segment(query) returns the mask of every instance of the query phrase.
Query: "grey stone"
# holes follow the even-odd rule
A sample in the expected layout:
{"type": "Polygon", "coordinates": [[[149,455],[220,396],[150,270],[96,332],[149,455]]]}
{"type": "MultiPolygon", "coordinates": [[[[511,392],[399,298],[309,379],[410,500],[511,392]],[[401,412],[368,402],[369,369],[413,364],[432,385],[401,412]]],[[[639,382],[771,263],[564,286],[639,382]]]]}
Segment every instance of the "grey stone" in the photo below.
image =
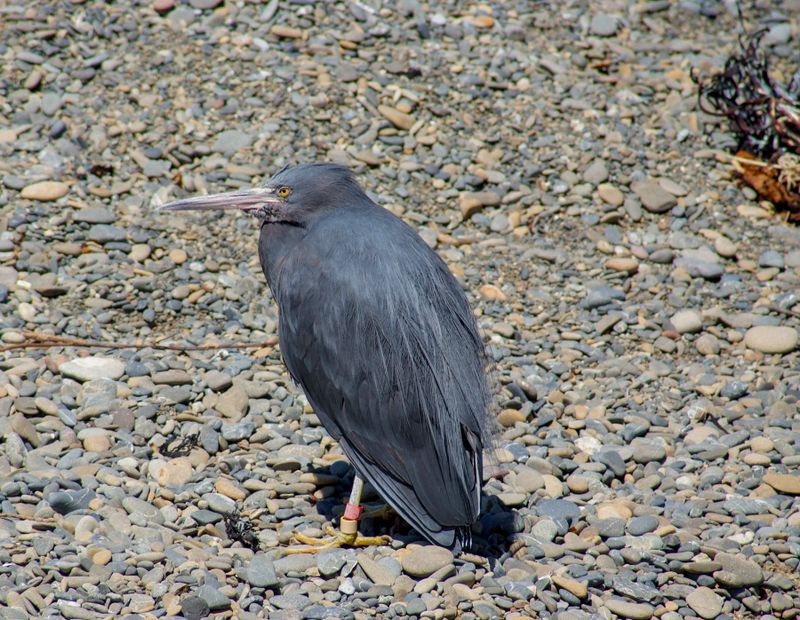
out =
{"type": "Polygon", "coordinates": [[[571,522],[579,518],[581,513],[580,509],[576,503],[570,500],[558,499],[541,500],[535,507],[539,515],[545,517],[549,517],[556,520],[561,519],[571,522]]]}
{"type": "Polygon", "coordinates": [[[81,489],[79,490],[74,490],[54,491],[47,496],[47,501],[53,509],[58,513],[64,515],[68,514],[77,510],[87,509],[92,499],[96,496],[94,492],[89,489],[81,489]]]}
{"type": "Polygon", "coordinates": [[[663,213],[673,208],[677,203],[675,196],[664,190],[658,182],[652,180],[648,180],[632,184],[631,188],[638,197],[646,210],[655,213],[663,213]]]}
{"type": "Polygon", "coordinates": [[[713,574],[714,579],[719,583],[728,587],[745,587],[758,585],[762,583],[764,578],[761,567],[755,562],[733,554],[727,553],[718,553],[713,559],[722,565],[722,569],[713,574]]]}
{"type": "Polygon", "coordinates": [[[627,524],[627,530],[630,535],[635,536],[640,536],[654,531],[658,528],[659,522],[655,516],[649,515],[633,517],[627,524]]]}
{"type": "Polygon", "coordinates": [[[224,424],[221,429],[221,433],[224,439],[228,441],[234,442],[250,438],[255,432],[255,425],[249,421],[243,421],[233,424],[224,424]]]}
{"type": "Polygon", "coordinates": [[[531,535],[541,542],[552,542],[558,533],[559,527],[550,519],[545,518],[538,521],[531,529],[531,535]]]}
{"type": "Polygon", "coordinates": [[[110,210],[102,207],[88,207],[77,211],[76,211],[73,216],[74,221],[95,224],[109,224],[118,220],[118,218],[116,214],[110,210]]]}
{"type": "Polygon", "coordinates": [[[298,573],[303,573],[310,568],[316,565],[316,560],[312,554],[298,554],[283,557],[274,561],[274,566],[277,572],[281,574],[286,574],[291,572],[298,573]]]}
{"type": "Polygon", "coordinates": [[[88,240],[103,244],[115,241],[125,241],[127,238],[127,231],[124,229],[117,226],[105,224],[96,224],[91,227],[87,234],[87,238],[88,240]]]}
{"type": "Polygon", "coordinates": [[[684,269],[693,277],[700,277],[709,280],[718,280],[723,274],[725,270],[723,266],[715,262],[692,256],[681,256],[675,259],[674,264],[684,269]]]}
{"type": "Polygon", "coordinates": [[[614,16],[604,13],[597,13],[592,16],[590,27],[590,33],[598,36],[607,37],[612,36],[616,33],[618,26],[618,19],[614,16]]]}
{"type": "Polygon", "coordinates": [[[188,620],[201,620],[207,617],[211,610],[208,604],[202,597],[192,595],[185,598],[181,604],[181,614],[188,620]]]}
{"type": "Polygon", "coordinates": [[[229,598],[220,592],[218,588],[207,584],[198,588],[196,592],[196,596],[203,600],[211,611],[217,611],[230,608],[231,602],[229,598]]]}
{"type": "Polygon", "coordinates": [[[646,584],[632,581],[621,576],[615,576],[612,581],[612,588],[618,593],[638,601],[644,601],[649,603],[656,602],[660,602],[663,598],[662,594],[655,588],[646,584]]]}
{"type": "Polygon", "coordinates": [[[586,296],[581,302],[581,307],[589,309],[596,308],[610,304],[616,301],[623,301],[626,295],[621,291],[615,288],[602,286],[593,288],[589,290],[586,296]]]}
{"type": "Polygon", "coordinates": [[[626,470],[625,462],[617,450],[609,449],[601,449],[592,456],[593,460],[606,466],[613,472],[616,477],[620,477],[624,475],[626,470]]]}
{"type": "Polygon", "coordinates": [[[338,575],[347,561],[348,557],[351,553],[344,550],[340,550],[336,549],[319,553],[317,557],[317,568],[322,576],[328,578],[338,575]]]}
{"type": "Polygon", "coordinates": [[[767,250],[760,254],[758,261],[759,266],[767,268],[772,267],[783,269],[785,265],[783,254],[775,250],[767,250]]]}
{"type": "Polygon", "coordinates": [[[208,504],[210,510],[222,514],[230,514],[236,512],[236,504],[234,500],[219,493],[205,493],[202,497],[208,504]]]}
{"type": "Polygon", "coordinates": [[[354,616],[353,612],[341,607],[337,607],[316,605],[312,605],[303,609],[303,616],[304,620],[327,620],[330,618],[334,618],[344,620],[353,620],[354,616]]]}
{"type": "Polygon", "coordinates": [[[261,553],[257,553],[252,559],[248,565],[246,571],[246,579],[253,587],[274,588],[280,584],[274,565],[271,559],[261,553]]]}
{"type": "Polygon", "coordinates": [[[232,378],[229,374],[215,370],[210,370],[203,376],[209,388],[217,392],[227,390],[232,384],[232,378]]]}
{"type": "Polygon", "coordinates": [[[607,167],[605,161],[598,159],[592,162],[583,173],[583,178],[587,183],[591,183],[595,185],[602,183],[607,180],[609,176],[609,172],[607,167]]]}
{"type": "Polygon", "coordinates": [[[241,149],[248,147],[252,141],[251,135],[238,129],[230,129],[222,132],[218,134],[212,146],[212,150],[228,155],[230,155],[241,149]]]}

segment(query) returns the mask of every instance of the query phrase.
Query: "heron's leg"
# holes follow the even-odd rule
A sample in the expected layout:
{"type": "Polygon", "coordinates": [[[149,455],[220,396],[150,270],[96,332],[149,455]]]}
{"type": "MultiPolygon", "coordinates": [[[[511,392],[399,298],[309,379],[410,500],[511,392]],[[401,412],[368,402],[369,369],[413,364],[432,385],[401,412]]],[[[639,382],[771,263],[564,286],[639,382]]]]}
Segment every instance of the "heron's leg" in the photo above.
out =
{"type": "Polygon", "coordinates": [[[292,548],[286,550],[287,554],[308,553],[314,553],[344,546],[365,546],[385,544],[390,541],[390,537],[386,536],[365,537],[358,534],[358,522],[362,516],[363,508],[360,503],[363,490],[363,480],[356,475],[344,515],[340,520],[340,529],[338,533],[331,527],[328,532],[333,539],[320,539],[307,536],[299,532],[295,532],[295,538],[300,542],[311,547],[292,548]]]}

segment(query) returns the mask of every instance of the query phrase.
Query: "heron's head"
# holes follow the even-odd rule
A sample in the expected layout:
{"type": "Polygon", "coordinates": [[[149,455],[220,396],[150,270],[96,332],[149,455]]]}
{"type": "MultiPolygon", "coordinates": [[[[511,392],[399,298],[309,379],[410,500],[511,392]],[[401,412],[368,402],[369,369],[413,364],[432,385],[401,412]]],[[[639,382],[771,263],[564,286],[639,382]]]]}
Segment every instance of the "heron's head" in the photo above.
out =
{"type": "Polygon", "coordinates": [[[336,164],[314,163],[284,168],[259,187],[226,193],[201,196],[179,200],[161,206],[158,210],[237,210],[255,217],[263,224],[286,224],[298,226],[305,226],[316,217],[331,209],[346,207],[368,199],[356,182],[348,168],[336,164]]]}

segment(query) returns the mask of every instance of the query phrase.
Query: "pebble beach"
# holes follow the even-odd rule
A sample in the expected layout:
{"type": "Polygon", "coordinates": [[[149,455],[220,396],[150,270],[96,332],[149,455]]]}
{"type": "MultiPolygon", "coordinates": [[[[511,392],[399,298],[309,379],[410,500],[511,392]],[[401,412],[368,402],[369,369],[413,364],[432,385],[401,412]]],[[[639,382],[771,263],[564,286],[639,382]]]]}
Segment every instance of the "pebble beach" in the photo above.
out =
{"type": "MultiPolygon", "coordinates": [[[[369,619],[792,619],[800,616],[800,231],[741,182],[730,161],[736,143],[725,120],[699,110],[693,73],[712,76],[738,48],[741,25],[732,3],[700,0],[487,3],[270,0],[10,0],[0,5],[0,386],[0,619],[369,619]],[[377,203],[401,216],[443,257],[470,299],[487,346],[496,440],[486,455],[483,513],[473,529],[475,548],[460,556],[431,545],[396,517],[366,519],[361,532],[391,537],[385,545],[286,556],[297,531],[319,536],[339,520],[353,477],[352,468],[288,375],[277,344],[277,313],[258,263],[255,220],[226,213],[157,213],[158,205],[184,196],[252,187],[288,164],[315,161],[345,163],[377,203]]],[[[767,30],[763,43],[776,74],[788,79],[800,62],[800,1],[755,1],[743,7],[746,27],[767,30]]]]}

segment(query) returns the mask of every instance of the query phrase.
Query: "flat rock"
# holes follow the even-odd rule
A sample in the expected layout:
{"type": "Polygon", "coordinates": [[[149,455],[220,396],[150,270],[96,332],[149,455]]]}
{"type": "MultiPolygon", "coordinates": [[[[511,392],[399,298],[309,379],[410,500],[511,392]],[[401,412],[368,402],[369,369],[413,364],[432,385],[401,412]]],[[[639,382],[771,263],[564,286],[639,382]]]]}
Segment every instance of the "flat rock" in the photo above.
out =
{"type": "Polygon", "coordinates": [[[619,598],[613,597],[604,602],[605,607],[613,613],[623,618],[628,618],[632,620],[647,620],[653,618],[654,607],[646,603],[635,603],[619,598]]]}
{"type": "Polygon", "coordinates": [[[427,546],[413,546],[408,548],[407,552],[401,554],[399,557],[404,572],[413,577],[426,577],[438,570],[452,563],[454,558],[453,553],[447,549],[436,546],[429,545],[427,546]]]}
{"type": "Polygon", "coordinates": [[[676,258],[674,261],[675,266],[683,268],[691,277],[699,277],[708,280],[717,280],[723,275],[725,271],[724,267],[715,261],[693,255],[683,255],[676,258]]]}
{"type": "Polygon", "coordinates": [[[694,610],[700,617],[707,620],[711,620],[721,613],[724,599],[708,587],[698,587],[691,593],[686,596],[686,601],[690,608],[694,610]]]}
{"type": "Polygon", "coordinates": [[[219,588],[207,584],[198,588],[196,592],[197,597],[203,600],[211,611],[217,611],[229,608],[231,604],[231,600],[219,591],[219,588]]]}
{"type": "Polygon", "coordinates": [[[286,574],[292,572],[303,573],[316,565],[316,558],[311,554],[297,554],[283,557],[274,561],[274,567],[279,574],[286,574]]]}
{"type": "Polygon", "coordinates": [[[232,384],[232,378],[229,374],[216,370],[210,370],[205,374],[204,378],[209,388],[218,392],[228,389],[232,384]]]}
{"type": "Polygon", "coordinates": [[[790,352],[796,348],[798,341],[798,333],[796,329],[786,326],[761,325],[750,328],[745,334],[744,342],[746,346],[754,350],[770,354],[782,354],[790,352]]]}
{"type": "Polygon", "coordinates": [[[612,36],[616,33],[618,26],[618,20],[615,16],[604,13],[597,13],[592,16],[590,24],[590,32],[594,35],[604,37],[608,37],[612,36]]]}
{"type": "Polygon", "coordinates": [[[396,576],[394,573],[365,554],[358,554],[357,560],[363,571],[372,582],[378,585],[385,585],[390,586],[395,582],[396,576]]]}
{"type": "Polygon", "coordinates": [[[244,388],[240,385],[234,385],[221,395],[216,403],[215,407],[223,416],[234,419],[239,419],[246,413],[249,407],[249,398],[244,388]]]}
{"type": "Polygon", "coordinates": [[[796,474],[782,474],[773,472],[769,472],[763,476],[763,482],[770,486],[778,492],[787,495],[800,495],[800,475],[796,474]]]}
{"type": "Polygon", "coordinates": [[[525,468],[517,472],[513,480],[513,486],[517,489],[529,494],[545,487],[545,483],[541,474],[532,468],[525,468]]]}
{"type": "Polygon", "coordinates": [[[589,309],[596,308],[610,304],[616,301],[623,301],[626,295],[620,290],[612,287],[602,286],[590,288],[586,296],[581,302],[581,307],[589,309]]]}
{"type": "Polygon", "coordinates": [[[555,575],[552,579],[553,581],[558,587],[563,588],[571,593],[580,599],[585,599],[588,595],[588,588],[586,583],[568,577],[555,575]]]}
{"type": "Polygon", "coordinates": [[[636,273],[639,267],[639,261],[633,257],[612,257],[607,260],[605,264],[608,269],[619,272],[624,272],[630,274],[636,273]]]}
{"type": "Polygon", "coordinates": [[[106,379],[117,380],[124,374],[125,368],[125,364],[117,359],[99,356],[89,356],[76,359],[60,364],[58,368],[60,373],[64,376],[83,382],[99,379],[106,379]]]}
{"type": "Polygon", "coordinates": [[[73,220],[79,222],[84,222],[94,224],[108,224],[112,223],[118,219],[115,213],[108,209],[100,207],[88,207],[74,211],[73,220]]]}
{"type": "Polygon", "coordinates": [[[763,573],[761,567],[755,562],[736,555],[725,553],[718,553],[714,559],[722,565],[722,569],[713,574],[714,579],[719,583],[728,587],[747,587],[761,584],[763,581],[763,573]]]}
{"type": "Polygon", "coordinates": [[[237,151],[247,147],[251,144],[252,140],[250,135],[240,130],[233,129],[224,131],[218,134],[211,148],[216,152],[231,155],[237,151]]]}
{"type": "Polygon", "coordinates": [[[653,213],[663,213],[673,208],[677,203],[676,197],[662,188],[660,184],[653,180],[648,180],[635,183],[630,187],[639,198],[644,208],[653,213]]]}
{"type": "Polygon", "coordinates": [[[539,515],[549,517],[553,519],[563,519],[571,522],[580,516],[580,509],[576,503],[568,500],[560,499],[541,500],[536,506],[537,511],[539,515]]]}
{"type": "Polygon", "coordinates": [[[608,180],[609,172],[605,161],[599,159],[592,162],[583,173],[583,179],[588,183],[596,185],[608,180]]]}
{"type": "Polygon", "coordinates": [[[280,584],[274,565],[272,560],[262,553],[256,553],[248,565],[246,571],[246,579],[251,586],[265,588],[273,588],[280,584]]]}
{"type": "Polygon", "coordinates": [[[178,369],[169,369],[171,370],[162,371],[155,373],[152,376],[153,383],[167,385],[183,385],[192,384],[193,380],[190,374],[184,370],[178,369]]]}
{"type": "Polygon", "coordinates": [[[87,239],[103,244],[116,241],[125,241],[127,238],[127,231],[121,227],[108,224],[94,224],[89,230],[87,234],[87,239]]]}
{"type": "Polygon", "coordinates": [[[158,459],[154,459],[149,462],[148,471],[151,477],[157,481],[160,486],[181,486],[187,483],[191,478],[194,472],[193,468],[190,461],[187,457],[178,457],[168,460],[158,459]]]}
{"type": "Polygon", "coordinates": [[[211,610],[207,602],[203,598],[193,595],[187,597],[182,601],[180,609],[182,615],[188,620],[201,620],[209,615],[211,610]]]}
{"type": "Polygon", "coordinates": [[[271,27],[270,31],[272,34],[281,38],[294,39],[299,39],[303,37],[303,32],[301,29],[285,25],[286,24],[276,24],[271,27]]]}
{"type": "Polygon", "coordinates": [[[89,489],[81,489],[77,490],[55,491],[46,496],[46,501],[49,503],[53,510],[62,515],[66,515],[74,511],[88,508],[90,502],[95,497],[95,493],[89,489]]]}

